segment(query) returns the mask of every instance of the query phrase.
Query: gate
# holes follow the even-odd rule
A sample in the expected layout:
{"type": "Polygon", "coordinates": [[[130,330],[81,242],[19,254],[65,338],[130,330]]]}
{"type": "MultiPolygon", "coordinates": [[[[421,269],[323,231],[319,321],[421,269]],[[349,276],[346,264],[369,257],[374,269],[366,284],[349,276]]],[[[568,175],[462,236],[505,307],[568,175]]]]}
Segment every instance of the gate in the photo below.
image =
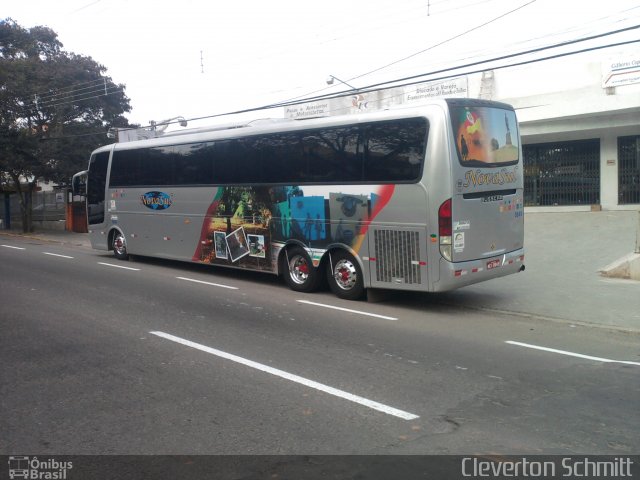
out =
{"type": "Polygon", "coordinates": [[[618,159],[619,163],[618,174],[618,182],[619,204],[640,204],[640,136],[618,137],[618,159]]]}
{"type": "Polygon", "coordinates": [[[523,145],[524,162],[525,206],[584,205],[594,205],[600,203],[600,142],[598,138],[588,140],[530,145],[523,145]]]}

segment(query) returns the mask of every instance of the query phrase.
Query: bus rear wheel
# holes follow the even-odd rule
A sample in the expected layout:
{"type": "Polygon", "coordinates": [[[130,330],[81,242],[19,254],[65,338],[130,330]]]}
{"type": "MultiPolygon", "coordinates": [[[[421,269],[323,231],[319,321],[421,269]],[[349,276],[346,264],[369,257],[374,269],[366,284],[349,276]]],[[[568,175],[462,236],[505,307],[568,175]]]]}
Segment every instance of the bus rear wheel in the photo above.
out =
{"type": "Polygon", "coordinates": [[[122,260],[128,260],[128,255],[126,247],[126,240],[124,234],[118,231],[116,231],[113,236],[112,245],[112,249],[116,258],[122,260]]]}
{"type": "Polygon", "coordinates": [[[362,270],[354,257],[349,253],[345,251],[341,251],[331,254],[331,260],[328,264],[327,273],[328,282],[333,293],[340,298],[348,300],[356,300],[361,298],[364,293],[364,286],[362,270]]]}
{"type": "Polygon", "coordinates": [[[285,281],[292,290],[300,292],[311,292],[317,289],[319,280],[319,276],[318,269],[314,267],[310,258],[306,251],[300,247],[292,247],[286,251],[282,258],[282,270],[284,274],[285,281]]]}

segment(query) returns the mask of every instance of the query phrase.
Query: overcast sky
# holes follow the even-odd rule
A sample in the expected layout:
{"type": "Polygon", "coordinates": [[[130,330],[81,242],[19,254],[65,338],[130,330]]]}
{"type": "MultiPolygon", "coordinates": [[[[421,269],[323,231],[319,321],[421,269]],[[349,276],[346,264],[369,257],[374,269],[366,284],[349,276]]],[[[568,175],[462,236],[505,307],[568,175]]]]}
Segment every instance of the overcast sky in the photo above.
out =
{"type": "MultiPolygon", "coordinates": [[[[107,68],[107,74],[117,83],[124,83],[133,108],[127,118],[142,125],[181,115],[190,119],[274,103],[314,92],[327,93],[326,77],[331,74],[357,87],[463,63],[608,31],[640,23],[640,6],[637,0],[400,0],[326,0],[318,1],[284,0],[184,1],[164,0],[5,0],[0,9],[0,18],[12,18],[25,28],[44,24],[57,32],[65,50],[92,57],[107,68]]],[[[220,121],[204,120],[191,126],[220,121]]]]}

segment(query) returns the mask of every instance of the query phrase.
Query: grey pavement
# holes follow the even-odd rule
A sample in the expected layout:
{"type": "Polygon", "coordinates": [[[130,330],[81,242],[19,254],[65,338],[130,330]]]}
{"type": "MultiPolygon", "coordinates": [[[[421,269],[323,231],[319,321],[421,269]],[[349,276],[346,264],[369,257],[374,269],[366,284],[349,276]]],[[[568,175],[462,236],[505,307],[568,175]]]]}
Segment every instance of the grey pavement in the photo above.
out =
{"type": "MultiPolygon", "coordinates": [[[[455,291],[442,294],[422,296],[427,301],[435,301],[488,311],[505,312],[563,322],[640,332],[640,281],[605,278],[598,273],[602,268],[634,251],[638,226],[638,211],[571,212],[563,213],[531,213],[525,211],[525,272],[466,287],[455,291]]],[[[88,235],[58,230],[40,230],[25,236],[35,239],[90,249],[88,235]]],[[[0,235],[23,235],[15,231],[9,232],[0,230],[0,235]]]]}
{"type": "Polygon", "coordinates": [[[612,211],[556,213],[529,213],[525,212],[525,272],[471,286],[445,294],[446,301],[487,310],[507,311],[527,315],[582,324],[588,324],[640,332],[640,282],[636,281],[602,277],[598,271],[615,261],[633,252],[635,248],[638,211],[612,211]]]}

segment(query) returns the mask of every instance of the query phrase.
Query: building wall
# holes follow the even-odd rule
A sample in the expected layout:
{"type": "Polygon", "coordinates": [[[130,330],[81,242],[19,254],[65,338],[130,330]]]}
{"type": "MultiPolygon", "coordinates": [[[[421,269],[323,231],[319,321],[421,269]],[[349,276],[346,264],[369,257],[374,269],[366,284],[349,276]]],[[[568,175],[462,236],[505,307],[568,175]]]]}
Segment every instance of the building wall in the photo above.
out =
{"type": "Polygon", "coordinates": [[[607,49],[524,66],[505,69],[494,72],[495,81],[492,99],[512,104],[517,109],[523,145],[590,139],[600,139],[600,204],[603,209],[638,209],[638,205],[618,205],[618,137],[640,135],[640,54],[637,49],[629,47],[612,51],[607,49]],[[631,60],[631,70],[637,71],[635,83],[607,88],[603,87],[603,76],[607,76],[611,65],[622,60],[631,60]]]}

